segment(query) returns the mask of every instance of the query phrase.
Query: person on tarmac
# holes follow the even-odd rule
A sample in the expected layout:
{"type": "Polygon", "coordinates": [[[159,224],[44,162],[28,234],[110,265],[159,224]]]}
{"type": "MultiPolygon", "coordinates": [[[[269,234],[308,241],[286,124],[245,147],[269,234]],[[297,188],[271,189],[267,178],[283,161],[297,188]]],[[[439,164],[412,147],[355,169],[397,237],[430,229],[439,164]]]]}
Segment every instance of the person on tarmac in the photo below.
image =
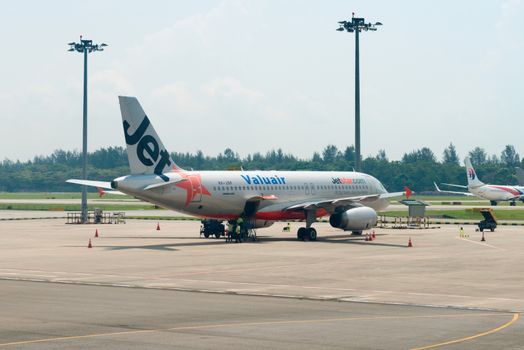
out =
{"type": "Polygon", "coordinates": [[[232,241],[235,235],[235,228],[234,221],[230,220],[227,224],[227,235],[228,241],[232,241]]]}
{"type": "Polygon", "coordinates": [[[238,243],[242,242],[241,231],[241,224],[237,221],[235,228],[235,242],[238,243]]]}

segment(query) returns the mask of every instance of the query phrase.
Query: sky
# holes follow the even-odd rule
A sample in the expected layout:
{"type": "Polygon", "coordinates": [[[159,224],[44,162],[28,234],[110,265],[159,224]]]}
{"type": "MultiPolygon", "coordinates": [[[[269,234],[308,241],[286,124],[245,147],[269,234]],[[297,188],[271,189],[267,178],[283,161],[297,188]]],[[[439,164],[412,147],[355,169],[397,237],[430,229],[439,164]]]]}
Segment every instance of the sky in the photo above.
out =
{"type": "Polygon", "coordinates": [[[193,152],[200,150],[209,155],[216,155],[229,147],[243,156],[279,148],[307,159],[330,143],[342,149],[354,143],[354,34],[336,31],[338,21],[350,19],[353,12],[371,22],[383,22],[378,31],[362,33],[360,42],[362,155],[369,156],[384,148],[389,159],[400,159],[404,153],[429,146],[440,159],[443,151],[452,141],[461,157],[478,145],[491,154],[500,154],[506,144],[512,144],[522,156],[522,122],[524,115],[524,0],[404,1],[207,0],[195,1],[23,1],[1,2],[0,21],[1,61],[0,68],[0,104],[2,108],[0,135],[0,159],[27,160],[37,155],[49,155],[56,149],[82,150],[82,54],[67,51],[69,42],[78,41],[80,35],[97,43],[108,43],[106,51],[89,54],[89,105],[88,150],[93,151],[102,147],[125,146],[117,95],[137,96],[169,152],[193,152]]]}

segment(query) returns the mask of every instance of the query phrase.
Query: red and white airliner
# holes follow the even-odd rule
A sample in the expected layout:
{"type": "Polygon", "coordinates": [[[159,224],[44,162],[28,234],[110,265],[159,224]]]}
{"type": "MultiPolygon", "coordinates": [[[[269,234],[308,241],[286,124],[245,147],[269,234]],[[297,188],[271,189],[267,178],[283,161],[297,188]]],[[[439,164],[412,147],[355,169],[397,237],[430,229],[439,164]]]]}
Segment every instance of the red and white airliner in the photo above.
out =
{"type": "MultiPolygon", "coordinates": [[[[298,229],[297,238],[301,240],[305,239],[316,240],[317,234],[312,225],[320,217],[329,216],[330,224],[334,227],[360,234],[365,230],[374,227],[377,222],[377,212],[389,206],[388,198],[412,194],[408,188],[403,192],[389,193],[377,179],[367,174],[357,172],[325,171],[187,171],[175,164],[136,98],[120,96],[119,100],[130,168],[130,175],[119,177],[110,182],[71,179],[66,182],[108,189],[107,193],[115,192],[127,194],[165,208],[217,221],[243,219],[252,228],[268,227],[276,221],[305,220],[305,226],[298,229]]],[[[218,232],[206,232],[211,235],[218,232]]]]}
{"type": "Polygon", "coordinates": [[[457,194],[469,196],[476,196],[490,201],[491,205],[497,205],[497,201],[509,201],[511,206],[516,206],[516,200],[524,200],[524,186],[502,185],[495,185],[485,184],[479,180],[477,175],[472,165],[469,157],[465,157],[465,161],[467,180],[468,186],[454,184],[442,183],[444,185],[467,189],[470,192],[448,191],[443,191],[435,184],[436,190],[442,193],[457,194]]]}

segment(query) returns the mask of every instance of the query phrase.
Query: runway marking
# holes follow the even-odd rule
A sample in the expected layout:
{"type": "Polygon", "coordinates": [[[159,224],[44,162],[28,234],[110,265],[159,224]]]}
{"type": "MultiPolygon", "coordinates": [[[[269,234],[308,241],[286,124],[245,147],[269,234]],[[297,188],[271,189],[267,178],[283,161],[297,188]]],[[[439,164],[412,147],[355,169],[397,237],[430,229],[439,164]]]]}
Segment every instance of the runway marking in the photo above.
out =
{"type": "Polygon", "coordinates": [[[516,322],[519,318],[519,313],[514,313],[511,320],[500,326],[496,328],[480,333],[470,336],[458,339],[448,341],[444,342],[416,348],[410,350],[422,350],[434,348],[449,345],[467,341],[492,334],[497,332],[510,326],[516,322]]]}
{"type": "Polygon", "coordinates": [[[481,242],[477,242],[466,238],[460,238],[454,237],[457,239],[471,243],[473,243],[479,245],[488,247],[505,251],[506,249],[495,246],[485,243],[481,242]]]}
{"type": "MultiPolygon", "coordinates": [[[[290,320],[250,322],[244,323],[238,322],[232,323],[214,324],[187,326],[183,326],[167,328],[151,329],[135,330],[116,332],[98,333],[83,335],[48,338],[33,340],[9,342],[7,343],[0,343],[0,347],[4,347],[29,344],[67,340],[72,340],[92,338],[149,333],[156,333],[174,331],[194,330],[219,328],[236,327],[262,326],[267,325],[290,324],[318,323],[323,322],[357,321],[362,320],[376,320],[399,319],[412,319],[462,317],[490,317],[508,315],[503,313],[483,313],[479,314],[469,313],[461,314],[445,314],[410,316],[384,316],[362,317],[350,317],[342,318],[320,319],[290,320]]],[[[504,328],[508,326],[507,324],[504,328]]]]}

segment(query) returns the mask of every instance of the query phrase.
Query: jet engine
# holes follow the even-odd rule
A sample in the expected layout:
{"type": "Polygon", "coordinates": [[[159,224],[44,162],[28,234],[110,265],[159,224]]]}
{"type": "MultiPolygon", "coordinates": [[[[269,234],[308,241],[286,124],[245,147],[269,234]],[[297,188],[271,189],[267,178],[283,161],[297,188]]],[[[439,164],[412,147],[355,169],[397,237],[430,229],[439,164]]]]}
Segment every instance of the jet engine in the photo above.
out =
{"type": "Polygon", "coordinates": [[[346,211],[345,212],[335,213],[330,216],[330,223],[332,227],[343,229],[345,231],[352,231],[357,232],[374,227],[378,220],[376,211],[369,207],[356,207],[358,208],[353,208],[346,211]]]}

